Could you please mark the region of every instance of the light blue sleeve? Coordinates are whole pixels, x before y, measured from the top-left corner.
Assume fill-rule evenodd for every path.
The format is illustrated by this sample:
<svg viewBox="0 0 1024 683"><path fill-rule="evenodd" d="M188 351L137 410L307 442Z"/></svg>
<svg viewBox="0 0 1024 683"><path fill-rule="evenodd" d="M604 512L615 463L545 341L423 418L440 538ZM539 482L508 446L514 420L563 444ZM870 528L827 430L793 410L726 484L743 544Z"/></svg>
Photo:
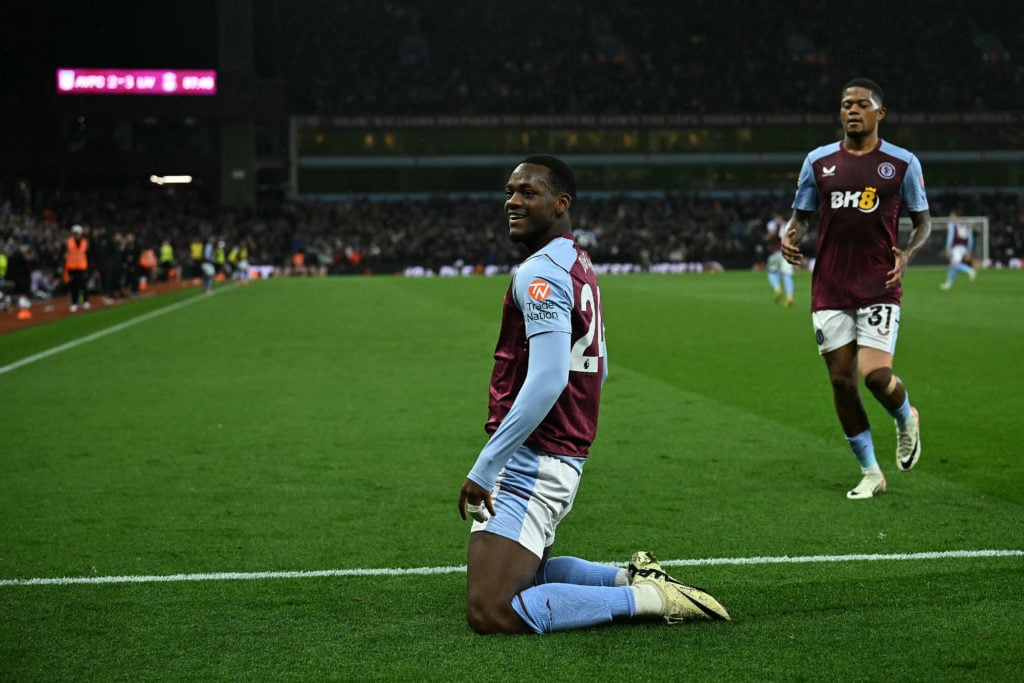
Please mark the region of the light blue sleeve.
<svg viewBox="0 0 1024 683"><path fill-rule="evenodd" d="M571 313L574 303L571 277L565 269L559 266L546 255L538 255L525 262L516 273L513 283L513 296L517 306L524 316L526 337L530 338L536 334L548 331L572 332Z"/></svg>
<svg viewBox="0 0 1024 683"><path fill-rule="evenodd" d="M920 162L916 156L911 155L908 163L908 167L900 189L900 195L908 212L916 212L927 211L929 207L925 189L923 171Z"/></svg>
<svg viewBox="0 0 1024 683"><path fill-rule="evenodd" d="M500 470L550 411L568 383L570 360L570 334L561 332L544 332L530 337L528 371L523 385L508 413L482 450L467 477L485 489L491 490Z"/></svg>
<svg viewBox="0 0 1024 683"><path fill-rule="evenodd" d="M947 229L947 236L945 248L947 252L951 249L956 229L954 222L950 222Z"/></svg>
<svg viewBox="0 0 1024 683"><path fill-rule="evenodd" d="M792 204L792 208L803 211L813 211L817 210L818 189L816 180L814 176L812 163L810 154L805 158L800 171L796 193Z"/></svg>

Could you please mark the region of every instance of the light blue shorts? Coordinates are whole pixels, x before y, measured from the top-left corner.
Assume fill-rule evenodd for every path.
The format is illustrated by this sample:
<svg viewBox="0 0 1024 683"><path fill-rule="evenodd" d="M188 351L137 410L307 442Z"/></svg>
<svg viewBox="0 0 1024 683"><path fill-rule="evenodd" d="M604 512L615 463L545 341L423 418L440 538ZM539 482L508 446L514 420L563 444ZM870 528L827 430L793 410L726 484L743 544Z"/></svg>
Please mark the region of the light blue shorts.
<svg viewBox="0 0 1024 683"><path fill-rule="evenodd" d="M781 252L774 252L767 258L767 273L772 274L779 273L783 275L793 275L794 271L793 265L786 260Z"/></svg>
<svg viewBox="0 0 1024 683"><path fill-rule="evenodd" d="M540 558L554 542L556 527L571 509L579 484L582 462L578 465L569 459L540 453L522 445L499 473L492 495L496 514L485 522L474 521L470 532L486 531L514 540Z"/></svg>

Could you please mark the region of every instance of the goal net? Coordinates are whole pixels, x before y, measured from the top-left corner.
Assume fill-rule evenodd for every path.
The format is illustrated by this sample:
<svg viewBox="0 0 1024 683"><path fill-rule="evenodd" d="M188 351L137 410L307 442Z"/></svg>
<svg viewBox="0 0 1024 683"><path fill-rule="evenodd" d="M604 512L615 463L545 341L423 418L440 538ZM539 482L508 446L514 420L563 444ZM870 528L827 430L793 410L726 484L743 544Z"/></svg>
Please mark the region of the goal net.
<svg viewBox="0 0 1024 683"><path fill-rule="evenodd" d="M931 216L931 232L927 241L915 258L912 265L948 265L949 260L945 252L948 231L951 218L947 216ZM970 227L974 234L973 256L986 266L991 263L989 249L989 220L987 216L957 216L956 222ZM906 217L901 217L899 223L899 248L906 247L912 228L912 221Z"/></svg>

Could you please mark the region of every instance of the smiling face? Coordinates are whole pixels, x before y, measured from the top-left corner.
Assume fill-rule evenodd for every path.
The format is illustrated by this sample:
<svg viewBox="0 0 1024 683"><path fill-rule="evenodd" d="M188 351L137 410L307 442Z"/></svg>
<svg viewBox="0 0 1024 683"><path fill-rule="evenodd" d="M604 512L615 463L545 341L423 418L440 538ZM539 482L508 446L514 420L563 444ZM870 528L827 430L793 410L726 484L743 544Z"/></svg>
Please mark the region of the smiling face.
<svg viewBox="0 0 1024 683"><path fill-rule="evenodd" d="M532 252L557 235L570 230L568 209L571 202L569 195L557 191L550 182L550 170L540 164L522 163L510 175L506 188L505 212L508 218L510 241L525 244Z"/></svg>
<svg viewBox="0 0 1024 683"><path fill-rule="evenodd" d="M884 117L886 111L879 99L871 90L863 87L851 87L844 90L840 110L840 119L846 138L854 140L863 140L877 135L877 125Z"/></svg>

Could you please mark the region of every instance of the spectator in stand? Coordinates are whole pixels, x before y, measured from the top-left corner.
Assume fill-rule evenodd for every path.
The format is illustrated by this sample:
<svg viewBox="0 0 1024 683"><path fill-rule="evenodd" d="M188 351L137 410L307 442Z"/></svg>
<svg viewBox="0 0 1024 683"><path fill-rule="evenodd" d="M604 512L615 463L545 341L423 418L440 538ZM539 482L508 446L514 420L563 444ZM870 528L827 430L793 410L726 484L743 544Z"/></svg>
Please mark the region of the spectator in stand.
<svg viewBox="0 0 1024 683"><path fill-rule="evenodd" d="M134 297L139 295L141 273L140 260L141 252L133 232L128 232L124 234L124 242L122 254L122 265L124 276L124 282L129 296Z"/></svg>
<svg viewBox="0 0 1024 683"><path fill-rule="evenodd" d="M306 258L305 252L301 250L295 250L291 256L291 266L290 270L286 270L286 275L299 276L307 275Z"/></svg>
<svg viewBox="0 0 1024 683"><path fill-rule="evenodd" d="M115 302L115 298L122 296L121 287L122 261L120 233L112 236L104 226L96 226L92 232L92 238L90 242L91 254L95 256L95 263L100 275L100 289L104 296L104 303L110 305Z"/></svg>
<svg viewBox="0 0 1024 683"><path fill-rule="evenodd" d="M31 246L23 243L17 246L9 256L7 267L7 278L12 284L11 295L15 298L31 298L31 263L34 259Z"/></svg>

